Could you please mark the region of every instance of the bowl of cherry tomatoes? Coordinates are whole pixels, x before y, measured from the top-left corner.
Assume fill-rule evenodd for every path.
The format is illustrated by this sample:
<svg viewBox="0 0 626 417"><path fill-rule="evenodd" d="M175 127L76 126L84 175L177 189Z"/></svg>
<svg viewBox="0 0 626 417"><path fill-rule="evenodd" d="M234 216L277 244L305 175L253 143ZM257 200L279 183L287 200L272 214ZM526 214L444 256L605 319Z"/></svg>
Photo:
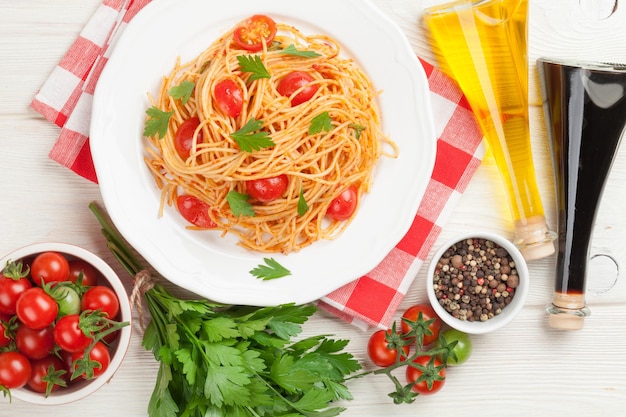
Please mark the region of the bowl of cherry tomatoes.
<svg viewBox="0 0 626 417"><path fill-rule="evenodd" d="M98 256L80 247L64 243L37 243L17 249L0 259L0 390L20 400L38 404L56 405L75 401L90 395L111 379L121 364L130 342L131 305L126 290L114 270Z"/></svg>

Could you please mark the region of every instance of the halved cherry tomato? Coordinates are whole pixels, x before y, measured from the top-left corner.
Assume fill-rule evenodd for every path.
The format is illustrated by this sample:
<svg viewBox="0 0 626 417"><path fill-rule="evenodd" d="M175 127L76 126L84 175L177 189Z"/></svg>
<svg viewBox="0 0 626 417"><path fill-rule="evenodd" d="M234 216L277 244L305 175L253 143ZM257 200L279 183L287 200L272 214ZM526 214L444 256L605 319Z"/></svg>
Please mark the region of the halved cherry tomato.
<svg viewBox="0 0 626 417"><path fill-rule="evenodd" d="M182 216L189 222L201 228L214 228L218 225L210 218L209 214L210 206L197 198L193 196L184 194L177 197L177 207Z"/></svg>
<svg viewBox="0 0 626 417"><path fill-rule="evenodd" d="M342 221L350 218L356 209L358 202L358 194L356 186L352 185L344 190L336 197L332 200L325 214L335 221Z"/></svg>
<svg viewBox="0 0 626 417"><path fill-rule="evenodd" d="M437 340L442 326L442 322L430 305L424 304L417 304L410 307L403 313L401 321L401 328L403 333L409 333L411 330L411 324L406 321L416 322L421 312L423 321L427 321L433 319L433 322L428 326L428 330L431 334L423 336L422 342L422 346L428 346Z"/></svg>
<svg viewBox="0 0 626 417"><path fill-rule="evenodd" d="M31 364L27 357L16 351L10 351L6 352L0 353L0 385L8 389L18 389L23 387L27 382L31 374L32 369Z"/></svg>
<svg viewBox="0 0 626 417"><path fill-rule="evenodd" d="M200 123L198 116L185 120L178 128L175 134L174 141L175 148L180 157L184 160L188 159L193 143L193 135ZM199 130L197 138L197 143L203 143L203 131Z"/></svg>
<svg viewBox="0 0 626 417"><path fill-rule="evenodd" d="M371 335L368 341L368 345L367 349L368 355L371 361L378 366L383 367L388 367L396 362L399 350L398 347L390 347L389 343L387 340L387 335L390 334L391 330L378 330ZM401 360L406 360L409 353L410 347L408 344L401 347L402 353Z"/></svg>
<svg viewBox="0 0 626 417"><path fill-rule="evenodd" d="M79 276L82 272L82 284L85 286L96 286L98 279L98 274L96 270L92 265L85 261L80 259L78 259L69 261L69 266L70 270L69 277L69 281L73 282L77 282Z"/></svg>
<svg viewBox="0 0 626 417"><path fill-rule="evenodd" d="M255 199L262 202L270 202L280 197L287 189L289 181L286 174L282 174L274 177L246 181L246 189L248 194Z"/></svg>
<svg viewBox="0 0 626 417"><path fill-rule="evenodd" d="M407 383L414 383L412 390L422 395L426 395L435 393L441 389L445 383L446 369L438 358L434 356L419 356L413 361L418 367L407 365L406 374Z"/></svg>
<svg viewBox="0 0 626 417"><path fill-rule="evenodd" d="M234 31L233 38L236 44L241 48L249 51L256 52L262 49L264 44L267 45L271 44L276 34L277 30L275 21L269 17L264 15L255 15L240 23Z"/></svg>
<svg viewBox="0 0 626 417"><path fill-rule="evenodd" d="M240 115L243 108L243 91L239 85L232 79L226 78L217 83L214 88L214 94L217 105L222 112L228 116L234 118Z"/></svg>
<svg viewBox="0 0 626 417"><path fill-rule="evenodd" d="M320 87L316 84L310 84L315 80L312 76L306 72L302 71L295 71L290 73L281 79L277 87L277 91L283 96L289 97L299 89L304 88L299 92L291 99L292 108L311 99Z"/></svg>
<svg viewBox="0 0 626 417"><path fill-rule="evenodd" d="M67 281L69 278L69 264L66 258L58 252L49 251L39 254L33 261L31 267L31 275L33 280L37 285L41 285L42 283L51 283Z"/></svg>
<svg viewBox="0 0 626 417"><path fill-rule="evenodd" d="M33 329L42 329L52 324L56 318L58 313L58 305L56 301L40 287L33 287L22 293L17 302L16 307L16 313L20 321L25 325Z"/></svg>

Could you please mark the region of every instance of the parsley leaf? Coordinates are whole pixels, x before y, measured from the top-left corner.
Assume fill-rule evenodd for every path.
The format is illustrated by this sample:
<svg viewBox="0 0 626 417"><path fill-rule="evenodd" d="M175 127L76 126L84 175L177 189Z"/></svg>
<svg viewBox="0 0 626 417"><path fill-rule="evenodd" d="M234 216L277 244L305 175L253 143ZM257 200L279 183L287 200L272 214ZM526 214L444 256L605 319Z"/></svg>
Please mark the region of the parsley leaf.
<svg viewBox="0 0 626 417"><path fill-rule="evenodd" d="M301 188L297 205L297 208L299 216L303 216L309 209L309 207L304 197L304 193L302 188Z"/></svg>
<svg viewBox="0 0 626 417"><path fill-rule="evenodd" d="M252 205L248 202L249 196L246 194L240 193L236 191L232 190L226 195L227 201L234 215L238 217L243 216L252 217L256 216Z"/></svg>
<svg viewBox="0 0 626 417"><path fill-rule="evenodd" d="M159 139L163 138L166 135L169 124L170 119L174 112L175 111L165 112L156 107L157 106L152 106L146 110L146 114L148 115L148 119L146 120L143 135L149 137L157 135Z"/></svg>
<svg viewBox="0 0 626 417"><path fill-rule="evenodd" d="M275 145L267 131L260 131L263 124L263 120L256 120L252 117L242 128L230 135L230 136L238 145L243 152L250 152L264 148L270 147Z"/></svg>
<svg viewBox="0 0 626 417"><path fill-rule="evenodd" d="M185 80L180 84L176 86L171 87L168 92L175 99L180 99L183 105L187 103L193 92L195 87L195 83L189 80Z"/></svg>
<svg viewBox="0 0 626 417"><path fill-rule="evenodd" d="M251 73L250 80L253 81L258 79L269 78L271 77L267 69L264 65L259 55L241 55L237 56L237 60L241 68L241 71Z"/></svg>
<svg viewBox="0 0 626 417"><path fill-rule="evenodd" d="M297 48L292 44L291 44L284 49L279 53L290 55L302 57L307 58L312 58L317 57L322 55L314 51L306 50L297 50Z"/></svg>
<svg viewBox="0 0 626 417"><path fill-rule="evenodd" d="M353 123L348 126L348 127L352 128L355 132L355 136L357 140L360 139L361 132L366 129L366 126L360 125L362 124Z"/></svg>
<svg viewBox="0 0 626 417"><path fill-rule="evenodd" d="M328 112L325 111L314 117L312 120L308 131L309 135L313 135L319 133L323 131L329 132L332 128L332 120Z"/></svg>
<svg viewBox="0 0 626 417"><path fill-rule="evenodd" d="M263 280L270 280L279 278L290 275L292 273L273 258L264 258L265 265L261 264L249 271L252 275Z"/></svg>

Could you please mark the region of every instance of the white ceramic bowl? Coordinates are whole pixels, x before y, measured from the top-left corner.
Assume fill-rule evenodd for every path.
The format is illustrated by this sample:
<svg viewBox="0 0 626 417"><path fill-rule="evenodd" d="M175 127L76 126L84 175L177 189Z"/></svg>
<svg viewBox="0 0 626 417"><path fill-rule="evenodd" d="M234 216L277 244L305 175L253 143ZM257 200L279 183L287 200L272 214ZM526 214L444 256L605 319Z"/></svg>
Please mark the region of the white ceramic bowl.
<svg viewBox="0 0 626 417"><path fill-rule="evenodd" d="M128 295L121 281L113 269L98 256L80 247L64 243L36 243L18 249L4 256L0 261L0 269L4 268L8 260L14 261L33 258L37 254L48 251L56 251L66 256L68 260L81 259L89 263L99 272L98 285L106 285L111 287L117 295L120 302L120 313L119 321L129 322L129 325L122 328L119 335L111 345L111 361L106 371L98 377L88 381L87 380L75 381L66 388L62 387L54 391L46 398L44 394L35 392L26 387L11 391L12 396L21 400L35 404L50 405L59 405L79 400L93 393L110 380L121 364L130 343L131 329L131 308Z"/></svg>
<svg viewBox="0 0 626 417"><path fill-rule="evenodd" d="M527 265L522 255L515 245L502 236L487 232L469 232L456 236L443 244L434 255L428 269L427 282L427 294L430 302L435 311L444 322L451 327L469 334L481 334L494 331L502 327L515 318L522 308L527 297L529 286L529 275ZM495 243L507 251L515 263L515 268L519 277L519 284L516 288L511 302L503 308L500 313L484 321L469 321L456 318L441 305L435 293L433 278L439 260L450 247L457 243L470 238L486 239Z"/></svg>

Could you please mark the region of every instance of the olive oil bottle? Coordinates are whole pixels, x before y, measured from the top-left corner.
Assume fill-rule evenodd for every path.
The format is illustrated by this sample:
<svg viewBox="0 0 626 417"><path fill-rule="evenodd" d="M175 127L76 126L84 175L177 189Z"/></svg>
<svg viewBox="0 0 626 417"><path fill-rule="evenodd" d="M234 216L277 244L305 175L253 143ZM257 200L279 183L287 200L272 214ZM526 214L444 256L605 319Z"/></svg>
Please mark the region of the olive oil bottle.
<svg viewBox="0 0 626 417"><path fill-rule="evenodd" d="M443 71L456 80L467 99L485 136L486 142L494 157L506 188L513 220L515 224L515 242L527 260L538 259L554 253L554 233L548 229L540 196L537 185L531 145L528 113L527 0L497 0L467 1L462 0L426 9L424 13L424 19L432 35L433 45Z"/></svg>

